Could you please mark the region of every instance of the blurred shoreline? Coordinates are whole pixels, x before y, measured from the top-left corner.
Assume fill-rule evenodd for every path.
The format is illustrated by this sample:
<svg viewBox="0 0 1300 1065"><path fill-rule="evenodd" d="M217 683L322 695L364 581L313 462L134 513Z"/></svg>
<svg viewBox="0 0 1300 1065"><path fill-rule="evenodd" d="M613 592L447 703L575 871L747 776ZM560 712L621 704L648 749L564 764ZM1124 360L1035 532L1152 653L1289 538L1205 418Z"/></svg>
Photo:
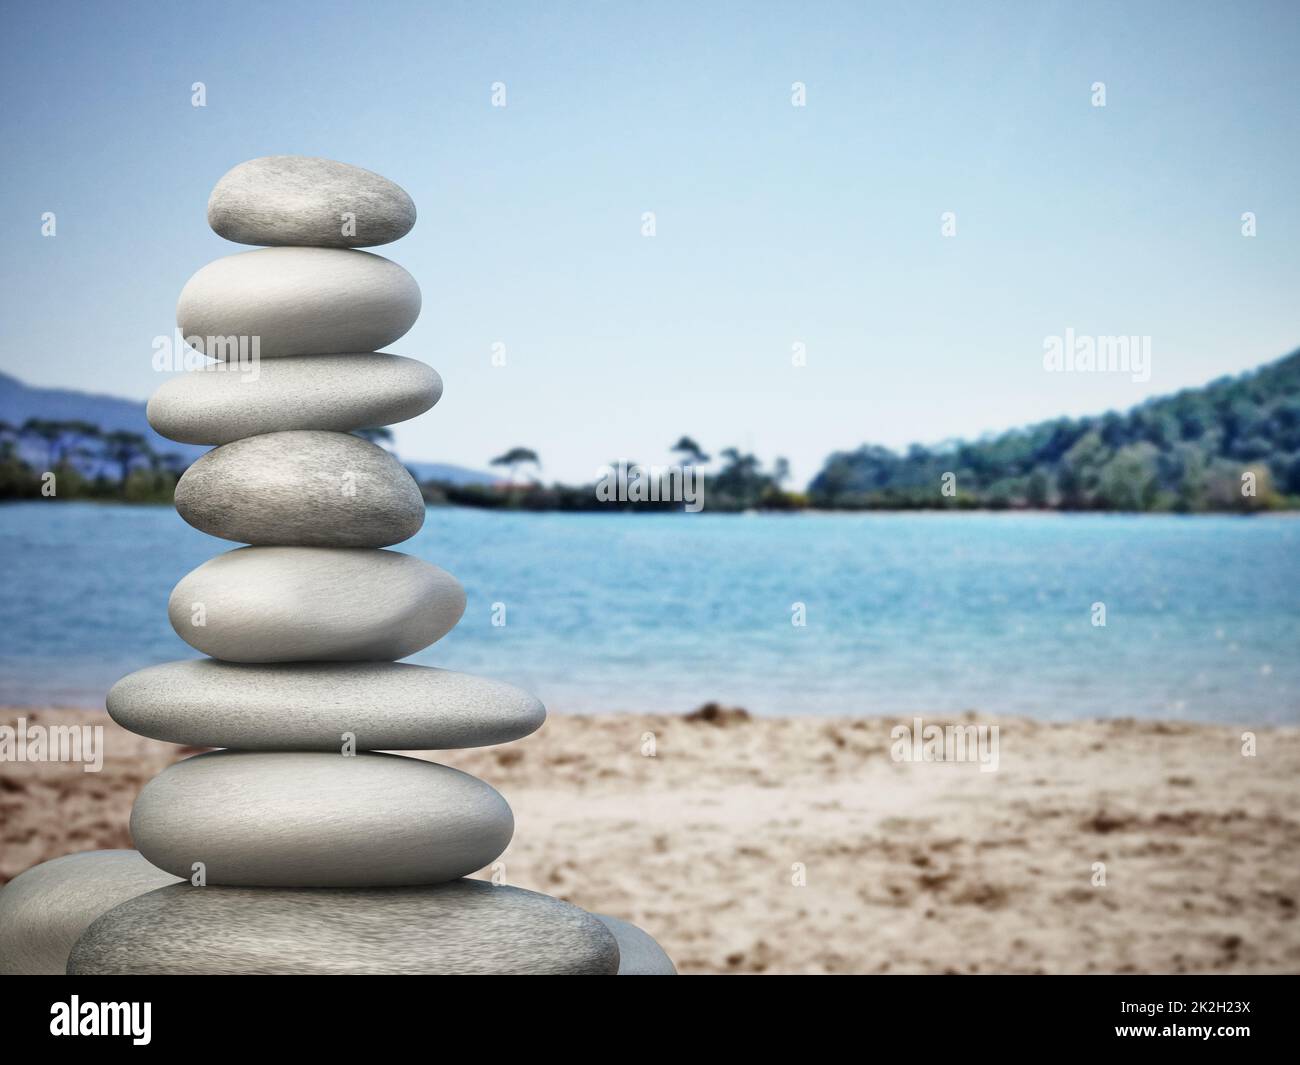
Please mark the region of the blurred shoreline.
<svg viewBox="0 0 1300 1065"><path fill-rule="evenodd" d="M503 793L516 813L515 838L503 857L506 881L637 922L663 942L682 972L1300 972L1300 820L1295 811L1294 782L1300 772L1300 728L1255 728L1255 756L1242 757L1242 727L1131 719L1047 723L1012 717L925 717L928 724L997 724L1002 742L995 773L968 763L899 763L892 759L890 729L913 718L760 718L722 709L710 715L554 714L533 737L502 747L424 755L480 776ZM0 762L0 882L41 861L74 851L130 845L127 822L136 791L164 766L191 751L128 734L97 710L9 710L0 712L0 723L104 725L105 769L87 774L79 764Z"/></svg>
<svg viewBox="0 0 1300 1065"><path fill-rule="evenodd" d="M933 447L915 443L900 451L872 444L831 452L805 487L791 489L792 465L779 455L766 467L758 455L733 445L708 453L688 434L667 448L668 465L644 464L624 458L597 468L594 483L542 483L542 455L518 444L487 462L502 475L444 463L405 462L428 503L522 512L699 511L725 512L990 510L1131 513L1240 513L1300 509L1300 354L1299 350L1245 373L1143 402L1125 412L1052 419L967 441L951 440ZM0 499L89 498L166 503L186 467L203 452L200 445L169 443L148 424L145 403L69 391L32 389L0 373ZM390 427L352 430L375 444L396 445Z"/></svg>
<svg viewBox="0 0 1300 1065"><path fill-rule="evenodd" d="M818 516L860 518L866 516L965 516L1019 518L1030 517L1067 518L1083 515L1155 519L1266 518L1300 519L1300 509L1199 511L1191 512L1123 510L1066 510L1058 508L961 506L891 507L833 508L809 506L796 509L704 510L698 513L734 518L745 518L757 514L774 517ZM426 501L426 509L444 509L513 515L524 514L571 514L579 516L623 516L629 518L645 515L691 517L692 513L676 509L617 507L581 510L540 510L482 507L458 503ZM26 504L88 504L94 506L121 506L174 509L172 498L134 500L111 497L80 497L39 500L16 498L0 499L0 507L17 507Z"/></svg>

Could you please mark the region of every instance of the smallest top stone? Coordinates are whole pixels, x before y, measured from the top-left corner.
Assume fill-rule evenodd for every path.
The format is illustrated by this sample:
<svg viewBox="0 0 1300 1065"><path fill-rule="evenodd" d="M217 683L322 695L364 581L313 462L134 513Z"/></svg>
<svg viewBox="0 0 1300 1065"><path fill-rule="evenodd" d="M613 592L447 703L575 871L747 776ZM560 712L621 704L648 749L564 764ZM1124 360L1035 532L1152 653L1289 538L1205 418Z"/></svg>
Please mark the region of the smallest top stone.
<svg viewBox="0 0 1300 1065"><path fill-rule="evenodd" d="M328 159L299 156L268 156L241 163L226 173L217 183L208 202L208 222L216 233L229 240L248 245L352 248L382 245L402 238L414 225L417 211L409 195L397 184L368 170Z"/></svg>

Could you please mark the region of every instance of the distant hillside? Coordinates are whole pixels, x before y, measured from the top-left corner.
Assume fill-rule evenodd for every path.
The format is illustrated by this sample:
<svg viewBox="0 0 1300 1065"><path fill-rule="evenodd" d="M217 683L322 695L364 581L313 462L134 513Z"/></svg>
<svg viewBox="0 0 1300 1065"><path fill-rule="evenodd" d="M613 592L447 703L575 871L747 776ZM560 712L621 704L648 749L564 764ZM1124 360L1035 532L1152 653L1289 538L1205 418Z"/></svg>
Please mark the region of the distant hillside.
<svg viewBox="0 0 1300 1065"><path fill-rule="evenodd" d="M79 421L95 425L105 432L124 431L142 434L158 454L175 454L187 466L209 448L174 442L160 436L147 423L144 402L105 395L64 389L28 386L10 375L0 373L0 421L18 427L29 419L69 422ZM19 455L26 461L41 467L48 456L38 442L25 440L19 442Z"/></svg>
<svg viewBox="0 0 1300 1065"><path fill-rule="evenodd" d="M145 402L100 394L65 389L32 387L9 375L0 373L0 421L19 428L31 418L55 422L82 422L96 426L104 432L123 431L142 434L153 451L160 455L175 455L180 466L187 466L209 449L204 446L178 443L160 436L147 423ZM435 480L456 485L493 484L500 480L498 476L454 465L420 462L405 462L418 481ZM38 439L20 439L17 444L19 458L39 469L48 461L47 447ZM93 457L77 457L77 466L92 477L106 471L106 465Z"/></svg>
<svg viewBox="0 0 1300 1065"><path fill-rule="evenodd" d="M416 480L422 484L428 482L436 482L461 486L470 485L492 485L502 482L501 476L450 464L404 461L404 465Z"/></svg>
<svg viewBox="0 0 1300 1065"><path fill-rule="evenodd" d="M1298 351L1256 371L1148 401L1126 413L1058 419L984 438L931 448L913 444L903 455L872 444L832 455L804 494L783 489L790 467L780 458L766 471L756 457L733 447L719 451L720 468L704 477L706 508L718 512L758 509L798 510L806 506L834 509L1032 508L1036 509L1193 512L1300 508L1300 355ZM0 373L0 498L29 498L41 491L40 471L60 469L59 496L74 499L82 490L97 498L166 500L181 470L207 449L164 440L148 427L143 402L68 390L33 388ZM682 509L683 502L668 489L641 499L602 499L596 485L512 485L494 474L440 463L406 462L430 501L495 508L547 510ZM688 467L698 468L712 461L690 437L682 437L672 449Z"/></svg>
<svg viewBox="0 0 1300 1065"><path fill-rule="evenodd" d="M945 506L1024 507L1142 511L1252 510L1263 507L1296 505L1300 490L1300 350L1258 370L1146 402L1128 412L1073 419L1061 418L978 441L931 449L915 444L903 455L872 444L832 455L809 487L809 500L814 506L842 508L897 508ZM945 474L953 473L956 496L944 496L940 490ZM1245 473L1254 474L1255 495L1242 493Z"/></svg>

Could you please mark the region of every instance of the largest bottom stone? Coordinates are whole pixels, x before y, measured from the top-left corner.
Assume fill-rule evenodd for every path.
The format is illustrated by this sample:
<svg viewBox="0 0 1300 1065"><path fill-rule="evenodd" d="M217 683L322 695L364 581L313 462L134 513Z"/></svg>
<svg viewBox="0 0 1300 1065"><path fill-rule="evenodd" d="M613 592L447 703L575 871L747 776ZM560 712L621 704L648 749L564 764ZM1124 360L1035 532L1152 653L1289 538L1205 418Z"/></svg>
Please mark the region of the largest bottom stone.
<svg viewBox="0 0 1300 1065"><path fill-rule="evenodd" d="M73 947L68 966L69 974L495 974L606 975L619 970L619 951L615 938L597 918L567 903L535 892L470 879L423 887L295 889L171 886L128 900L94 921Z"/></svg>

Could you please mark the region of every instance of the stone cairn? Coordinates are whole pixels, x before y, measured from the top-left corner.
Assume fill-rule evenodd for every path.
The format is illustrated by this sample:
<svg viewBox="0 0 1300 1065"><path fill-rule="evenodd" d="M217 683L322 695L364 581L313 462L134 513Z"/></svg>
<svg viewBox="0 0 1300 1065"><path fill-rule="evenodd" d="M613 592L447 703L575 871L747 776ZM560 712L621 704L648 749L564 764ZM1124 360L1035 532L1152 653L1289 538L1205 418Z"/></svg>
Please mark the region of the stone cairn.
<svg viewBox="0 0 1300 1065"><path fill-rule="evenodd" d="M210 225L223 238L264 247L216 260L194 274L178 300L178 325L189 344L218 361L165 382L148 403L149 422L171 440L217 446L188 468L175 489L176 509L196 529L246 545L213 558L180 580L167 608L177 634L209 658L163 664L128 675L111 689L106 704L115 722L146 737L217 750L179 761L144 786L130 817L134 851L90 852L54 860L22 874L0 894L0 969L81 973L672 973L672 962L644 931L544 895L466 877L498 860L513 835L513 814L503 797L480 779L424 759L379 752L488 746L521 738L541 726L546 710L536 698L511 686L462 673L396 662L441 639L463 616L466 594L452 575L415 557L384 549L417 533L426 513L419 487L391 454L355 433L417 416L438 402L443 384L431 367L379 351L411 329L422 301L415 279L393 261L355 249L392 242L413 227L416 207L401 187L367 170L319 158L270 157L242 163L220 179L207 206Z"/></svg>

